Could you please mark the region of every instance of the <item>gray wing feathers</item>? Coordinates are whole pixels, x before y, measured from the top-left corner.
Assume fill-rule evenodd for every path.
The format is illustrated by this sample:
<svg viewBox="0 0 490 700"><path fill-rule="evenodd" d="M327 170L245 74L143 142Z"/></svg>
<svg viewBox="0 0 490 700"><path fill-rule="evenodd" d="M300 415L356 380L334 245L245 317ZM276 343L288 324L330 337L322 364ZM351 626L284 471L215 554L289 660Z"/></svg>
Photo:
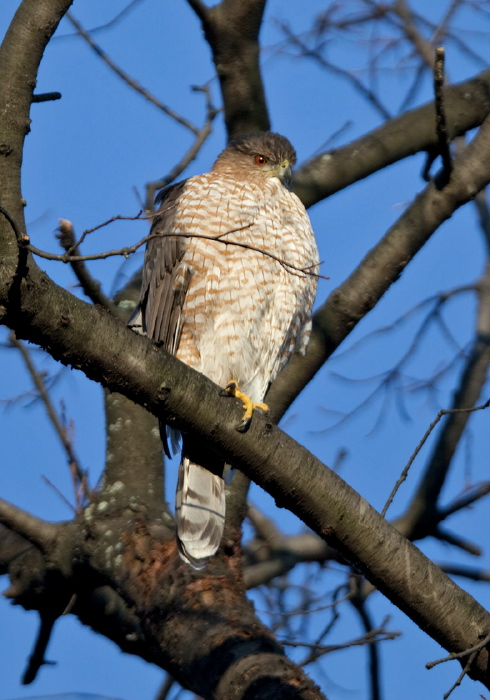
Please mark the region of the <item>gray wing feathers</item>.
<svg viewBox="0 0 490 700"><path fill-rule="evenodd" d="M149 234L155 236L148 243L146 251L141 292L139 305L133 313L128 325L135 331L146 334L154 340L160 342L165 349L174 355L179 344L182 327L182 311L191 277L190 271L182 262L186 249L186 238L168 235L172 231L178 199L182 193L186 180L164 190L158 197L161 206L154 220Z"/></svg>
<svg viewBox="0 0 490 700"><path fill-rule="evenodd" d="M186 248L185 239L162 236L151 240L147 250L143 283L143 289L144 295L141 302L144 307L145 332L152 338L160 342L165 349L174 354L179 345L182 326L182 311L191 276L190 270L181 263ZM158 233L157 222L152 229L153 233Z"/></svg>
<svg viewBox="0 0 490 700"><path fill-rule="evenodd" d="M224 482L222 478L184 457L180 466L177 488L176 501L177 538L181 557L192 566L197 569L203 568L211 556L214 555L219 546L224 528L225 510Z"/></svg>

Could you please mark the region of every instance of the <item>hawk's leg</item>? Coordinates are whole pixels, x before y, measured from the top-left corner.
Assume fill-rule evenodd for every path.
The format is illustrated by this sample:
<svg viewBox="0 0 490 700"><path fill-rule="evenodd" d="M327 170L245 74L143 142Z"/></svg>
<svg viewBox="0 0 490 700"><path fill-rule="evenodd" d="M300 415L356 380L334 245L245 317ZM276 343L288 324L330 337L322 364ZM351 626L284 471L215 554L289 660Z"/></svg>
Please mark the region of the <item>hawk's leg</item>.
<svg viewBox="0 0 490 700"><path fill-rule="evenodd" d="M254 403L249 396L241 391L236 381L231 381L226 385L225 390L227 394L235 397L242 401L243 407L245 411L241 422L236 429L240 432L246 432L251 422L254 409L259 409L267 413L269 409L266 403Z"/></svg>

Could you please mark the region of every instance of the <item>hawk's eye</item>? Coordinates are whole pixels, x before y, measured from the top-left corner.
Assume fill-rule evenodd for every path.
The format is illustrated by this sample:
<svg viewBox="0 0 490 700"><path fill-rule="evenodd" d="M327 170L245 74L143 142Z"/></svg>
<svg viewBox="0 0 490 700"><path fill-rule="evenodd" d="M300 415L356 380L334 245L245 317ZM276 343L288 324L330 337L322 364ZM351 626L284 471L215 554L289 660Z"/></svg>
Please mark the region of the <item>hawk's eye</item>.
<svg viewBox="0 0 490 700"><path fill-rule="evenodd" d="M255 163L259 165L263 165L267 164L268 161L267 160L264 156L260 155L256 155L258 156L255 156Z"/></svg>

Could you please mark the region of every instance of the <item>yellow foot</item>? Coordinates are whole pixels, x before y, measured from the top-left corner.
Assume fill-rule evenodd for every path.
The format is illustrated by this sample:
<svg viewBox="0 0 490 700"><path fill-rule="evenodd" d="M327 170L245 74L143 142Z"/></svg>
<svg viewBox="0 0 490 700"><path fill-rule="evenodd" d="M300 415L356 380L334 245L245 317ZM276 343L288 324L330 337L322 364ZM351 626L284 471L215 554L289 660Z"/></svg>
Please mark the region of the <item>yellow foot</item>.
<svg viewBox="0 0 490 700"><path fill-rule="evenodd" d="M270 411L266 403L254 403L249 396L245 394L240 390L237 381L230 381L225 388L227 394L235 397L242 401L243 407L245 410L241 423L235 428L240 432L246 432L250 425L252 418L253 412L256 408L266 412Z"/></svg>

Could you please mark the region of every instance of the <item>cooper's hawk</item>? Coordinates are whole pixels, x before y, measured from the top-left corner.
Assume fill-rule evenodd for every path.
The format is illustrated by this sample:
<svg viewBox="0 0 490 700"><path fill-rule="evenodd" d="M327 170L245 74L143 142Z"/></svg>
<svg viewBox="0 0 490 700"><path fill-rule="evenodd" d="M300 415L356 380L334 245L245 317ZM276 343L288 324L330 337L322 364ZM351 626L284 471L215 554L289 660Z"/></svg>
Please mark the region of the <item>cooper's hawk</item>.
<svg viewBox="0 0 490 700"><path fill-rule="evenodd" d="M311 310L315 294L318 253L308 216L302 203L287 187L297 156L287 138L271 132L261 132L235 138L221 153L209 173L192 177L162 191L157 198L160 207L154 221L146 253L140 303L130 322L132 328L148 335L181 360L225 387L232 379L254 403L263 401L268 387L294 351L305 352L311 329ZM182 557L196 568L201 568L217 550L223 531L225 511L223 464L199 466L192 449L187 449L184 435L176 498L177 538Z"/></svg>

